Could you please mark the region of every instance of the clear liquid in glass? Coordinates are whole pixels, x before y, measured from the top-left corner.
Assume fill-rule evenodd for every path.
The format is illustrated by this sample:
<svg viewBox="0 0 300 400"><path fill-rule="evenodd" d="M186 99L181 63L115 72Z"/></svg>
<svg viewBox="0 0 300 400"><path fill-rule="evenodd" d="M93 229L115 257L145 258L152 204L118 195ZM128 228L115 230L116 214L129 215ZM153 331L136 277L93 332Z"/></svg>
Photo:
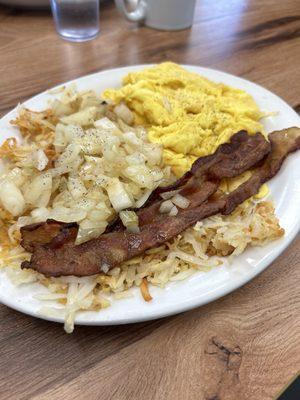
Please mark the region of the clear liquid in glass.
<svg viewBox="0 0 300 400"><path fill-rule="evenodd" d="M54 19L57 31L63 38L73 41L83 41L93 39L99 32L99 0L51 0L51 5Z"/></svg>

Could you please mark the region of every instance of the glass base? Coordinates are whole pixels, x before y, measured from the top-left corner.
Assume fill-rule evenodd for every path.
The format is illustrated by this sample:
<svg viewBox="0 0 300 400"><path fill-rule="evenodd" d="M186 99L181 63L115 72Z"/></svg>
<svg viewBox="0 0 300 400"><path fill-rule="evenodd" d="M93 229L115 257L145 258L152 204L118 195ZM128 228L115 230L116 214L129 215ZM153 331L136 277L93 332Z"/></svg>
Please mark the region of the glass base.
<svg viewBox="0 0 300 400"><path fill-rule="evenodd" d="M75 35L66 33L64 33L57 31L58 35L63 39L67 41L76 42L83 42L88 41L94 39L99 35L100 31L97 31L96 33L86 36Z"/></svg>

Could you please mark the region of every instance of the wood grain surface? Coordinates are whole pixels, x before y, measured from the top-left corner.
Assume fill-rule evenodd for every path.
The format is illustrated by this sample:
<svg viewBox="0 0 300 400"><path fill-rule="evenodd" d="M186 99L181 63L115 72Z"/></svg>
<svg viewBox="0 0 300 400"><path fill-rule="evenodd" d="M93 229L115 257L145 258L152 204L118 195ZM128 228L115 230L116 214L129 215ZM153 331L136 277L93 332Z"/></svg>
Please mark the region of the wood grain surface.
<svg viewBox="0 0 300 400"><path fill-rule="evenodd" d="M261 275L237 291L215 302L183 314L150 322L116 327L77 327L72 335L65 334L61 325L38 320L0 305L0 399L44 400L62 399L171 400L257 400L274 399L276 395L300 369L300 296L299 292L300 266L300 237ZM131 24L121 18L109 0L101 6L101 35L95 40L83 43L69 43L56 36L50 13L16 10L0 6L0 114L4 114L18 103L54 85L90 73L113 67L170 60L181 63L194 64L220 69L254 81L272 90L288 102L295 110L300 111L300 6L298 0L226 0L198 0L193 28L179 32L161 32Z"/></svg>

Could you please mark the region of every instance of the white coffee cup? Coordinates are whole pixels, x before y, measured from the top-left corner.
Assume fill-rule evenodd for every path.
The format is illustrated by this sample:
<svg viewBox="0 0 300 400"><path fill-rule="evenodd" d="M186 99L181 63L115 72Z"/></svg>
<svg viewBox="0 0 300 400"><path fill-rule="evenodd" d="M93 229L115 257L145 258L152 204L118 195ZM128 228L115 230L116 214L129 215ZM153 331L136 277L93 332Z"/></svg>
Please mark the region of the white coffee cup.
<svg viewBox="0 0 300 400"><path fill-rule="evenodd" d="M133 11L128 11L124 0L115 0L116 6L128 20L142 23L152 28L163 30L179 30L188 28L192 26L194 11L196 0L140 0Z"/></svg>

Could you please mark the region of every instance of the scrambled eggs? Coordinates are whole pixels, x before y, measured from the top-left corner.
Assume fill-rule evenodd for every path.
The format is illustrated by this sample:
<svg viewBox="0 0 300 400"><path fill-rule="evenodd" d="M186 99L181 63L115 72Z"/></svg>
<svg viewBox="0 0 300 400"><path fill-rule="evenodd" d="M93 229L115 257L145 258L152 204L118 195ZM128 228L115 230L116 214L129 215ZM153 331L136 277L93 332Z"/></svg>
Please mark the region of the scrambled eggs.
<svg viewBox="0 0 300 400"><path fill-rule="evenodd" d="M223 84L212 82L197 74L189 72L175 63L167 62L149 68L128 74L123 80L123 88L106 90L103 95L117 103L123 102L134 112L136 125L147 126L149 141L163 145L163 155L165 164L170 165L174 173L178 177L184 174L198 157L213 153L220 144L227 142L232 135L243 128L251 134L263 131L263 127L259 120L263 116L252 97L244 91L232 88Z"/></svg>

